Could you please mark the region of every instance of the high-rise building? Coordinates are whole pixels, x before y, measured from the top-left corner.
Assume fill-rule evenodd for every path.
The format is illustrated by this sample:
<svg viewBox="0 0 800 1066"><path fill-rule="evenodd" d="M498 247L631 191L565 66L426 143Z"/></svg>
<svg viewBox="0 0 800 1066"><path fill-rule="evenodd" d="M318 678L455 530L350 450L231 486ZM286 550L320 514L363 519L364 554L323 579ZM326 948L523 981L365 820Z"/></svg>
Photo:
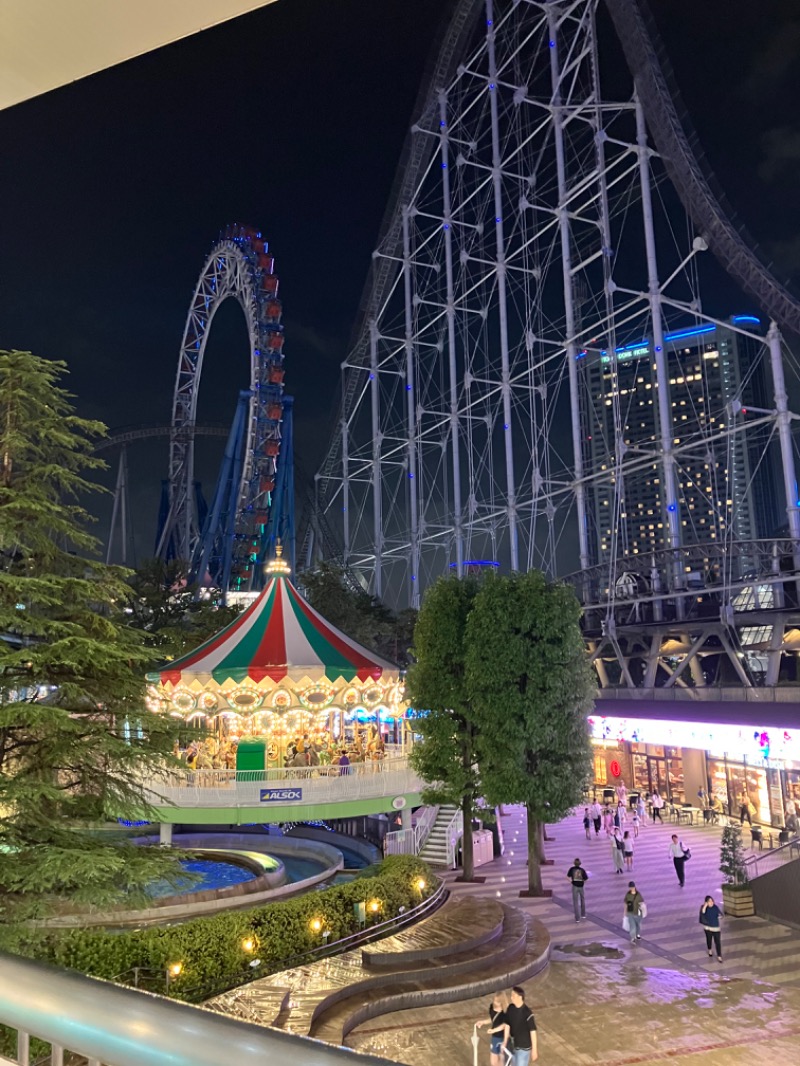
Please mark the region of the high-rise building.
<svg viewBox="0 0 800 1066"><path fill-rule="evenodd" d="M770 396L765 345L730 328L706 324L678 330L665 336L672 424L671 431L677 466L678 501L667 501L663 489L658 420L658 387L652 340L648 338L617 348L615 353L588 350L580 354L582 432L587 473L601 475L593 480L587 498L590 545L595 565L623 557L654 553L667 547L668 508L678 506L683 545L717 544L733 537L740 543L770 536L777 526L777 455L769 424L744 431L744 426L774 406ZM760 326L759 320L750 315L733 317L730 322L752 331Z"/></svg>

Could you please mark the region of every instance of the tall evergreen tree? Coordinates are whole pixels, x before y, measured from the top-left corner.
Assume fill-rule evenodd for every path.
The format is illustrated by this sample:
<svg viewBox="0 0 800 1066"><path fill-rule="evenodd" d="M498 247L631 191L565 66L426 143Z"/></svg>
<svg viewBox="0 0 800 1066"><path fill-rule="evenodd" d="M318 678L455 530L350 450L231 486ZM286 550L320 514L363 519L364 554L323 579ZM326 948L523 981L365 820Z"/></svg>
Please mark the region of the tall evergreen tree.
<svg viewBox="0 0 800 1066"><path fill-rule="evenodd" d="M474 878L474 860L471 827L476 801L480 796L480 777L477 765L477 732L471 710L466 680L466 642L467 620L480 586L472 579L442 578L427 591L415 628L413 652L415 660L407 675L407 693L413 705L425 713L414 723L423 740L412 749L411 762L428 785L422 797L427 803L452 803L461 807L464 821L464 834L462 846L464 881Z"/></svg>
<svg viewBox="0 0 800 1066"><path fill-rule="evenodd" d="M542 895L541 865L544 823L561 819L580 801L590 765L591 752L587 721L595 687L579 625L581 608L571 588L550 582L538 571L486 580L477 595L467 623L466 677L472 717L478 727L479 758L484 796L491 804L524 803L527 809L529 893Z"/></svg>
<svg viewBox="0 0 800 1066"><path fill-rule="evenodd" d="M238 606L222 606L214 598L207 600L196 598L197 587L188 583L188 565L178 560L165 562L156 558L143 563L130 578L132 593L128 606L127 623L144 634L144 646L151 650L148 669L152 669L163 661L175 659L190 652L233 621L241 611Z"/></svg>
<svg viewBox="0 0 800 1066"><path fill-rule="evenodd" d="M0 921L42 911L62 901L101 905L138 894L152 878L178 875L176 860L156 850L104 843L90 831L93 824L108 817L146 811L141 777L164 766L172 748L174 727L169 717L150 713L144 706L143 670L146 659L138 633L123 624L121 610L130 595L125 572L92 559L98 545L87 529L89 518L79 499L94 488L86 476L103 465L92 453L95 439L106 431L101 424L76 417L71 396L58 385L66 370L64 363L45 361L27 352L0 351L0 803Z"/></svg>

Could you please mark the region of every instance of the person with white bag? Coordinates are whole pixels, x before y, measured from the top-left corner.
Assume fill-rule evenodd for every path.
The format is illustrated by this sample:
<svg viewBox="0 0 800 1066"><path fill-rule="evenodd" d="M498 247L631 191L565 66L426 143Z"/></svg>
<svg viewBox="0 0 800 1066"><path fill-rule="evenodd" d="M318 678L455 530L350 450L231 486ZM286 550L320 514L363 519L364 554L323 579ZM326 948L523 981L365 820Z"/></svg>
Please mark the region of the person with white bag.
<svg viewBox="0 0 800 1066"><path fill-rule="evenodd" d="M624 900L623 929L629 934L631 943L634 944L641 939L641 928L642 920L647 914L646 904L634 881L630 881Z"/></svg>

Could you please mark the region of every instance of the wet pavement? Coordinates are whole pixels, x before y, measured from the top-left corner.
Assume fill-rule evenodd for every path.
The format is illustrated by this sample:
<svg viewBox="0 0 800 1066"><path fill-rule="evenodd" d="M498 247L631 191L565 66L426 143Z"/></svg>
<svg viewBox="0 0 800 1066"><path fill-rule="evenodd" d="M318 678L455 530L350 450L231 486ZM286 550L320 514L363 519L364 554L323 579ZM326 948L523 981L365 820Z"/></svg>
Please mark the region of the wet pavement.
<svg viewBox="0 0 800 1066"><path fill-rule="evenodd" d="M521 808L509 808L502 820L506 839L506 856L477 869L485 883L465 886L446 874L453 895L487 896L518 906L540 919L552 934L552 963L546 972L524 985L539 1025L539 1063L559 1066L654 1064L668 1060L680 1066L771 1066L776 1062L800 1062L800 931L756 918L723 920L723 963L708 958L697 912L706 893L721 899L719 866L720 827L647 824L637 838L633 872L614 873L610 845L604 834L587 842L579 815L572 816L550 830L546 851L555 864L542 869L545 887L554 891L551 899L519 898L527 885L525 821ZM348 1034L347 1045L413 1066L473 1063L472 1023L486 1015L485 999L394 1013L364 1024ZM630 879L635 880L649 905L641 942L632 946L621 927L622 899ZM587 919L576 925L566 871L577 856L591 875L586 890ZM686 865L686 888L680 889L667 849L673 831L692 849L692 858ZM478 1062L488 1064L488 1038L482 1034Z"/></svg>
<svg viewBox="0 0 800 1066"><path fill-rule="evenodd" d="M527 887L525 816L521 808L510 807L502 819L506 849L504 857L477 868L485 883L469 886L455 881L455 873L446 874L453 895L485 895L519 906L541 920L550 931L554 945L564 942L574 945L603 939L616 944L628 957L631 947L621 925L624 893L633 878L648 904L648 916L643 922L643 941L632 950L643 964L715 972L800 988L800 931L755 917L722 920L723 964L707 957L704 934L697 918L705 895L712 894L721 905L719 858L721 827L649 824L641 829L635 842L634 871L614 874L610 843L604 834L586 841L581 812L548 829L553 841L546 842L546 854L555 864L542 868L544 886L554 892L551 900L520 898L519 892ZM576 927L572 910L571 889L565 874L577 856L590 876L585 889L587 921ZM685 867L686 888L680 889L668 849L673 831L693 851ZM758 855L760 868L771 865L767 846Z"/></svg>
<svg viewBox="0 0 800 1066"><path fill-rule="evenodd" d="M678 1066L762 1066L800 1062L800 931L754 918L723 920L723 963L708 958L697 912L706 893L720 898L719 827L658 825L643 827L636 843L633 873L614 874L610 842L603 836L587 841L578 815L550 828L546 851L555 864L543 868L544 885L554 893L548 900L519 897L527 885L525 825L522 809L510 808L503 818L507 854L477 870L484 883L468 885L455 881L455 872L445 875L454 900L472 899L487 920L498 903L514 905L544 923L551 936L551 963L547 970L524 984L539 1027L539 1063L557 1066L647 1066L668 1060ZM365 1022L347 1035L345 1045L412 1066L471 1066L473 1023L486 1015L488 996L483 998L398 1011ZM302 1033L311 1029L314 1009L333 987L349 984L364 976L360 951L253 983L220 1009ZM648 904L642 941L632 946L621 927L623 897L630 879L635 880ZM566 872L577 855L588 872L586 921L575 924ZM693 850L686 868L686 888L680 889L667 849L673 831ZM477 1062L488 1065L488 1037L481 1031ZM475 949L473 977L481 975L483 948ZM316 1034L335 1042L334 1025ZM481 921L464 922L474 932Z"/></svg>
<svg viewBox="0 0 800 1066"><path fill-rule="evenodd" d="M525 984L526 1000L533 1008L539 1032L539 1062L545 1066L653 1064L667 1060L677 1066L756 1066L778 1062L795 1063L800 1059L800 992L745 980L722 978L715 974L690 973L655 967L574 957L568 962L554 960L546 972ZM474 1022L487 1016L487 998L400 1012L364 1024L349 1034L346 1044L359 1051L375 1053L411 1066L469 1066L473 1061L472 1035ZM481 1033L478 1062L488 1064L488 1039Z"/></svg>

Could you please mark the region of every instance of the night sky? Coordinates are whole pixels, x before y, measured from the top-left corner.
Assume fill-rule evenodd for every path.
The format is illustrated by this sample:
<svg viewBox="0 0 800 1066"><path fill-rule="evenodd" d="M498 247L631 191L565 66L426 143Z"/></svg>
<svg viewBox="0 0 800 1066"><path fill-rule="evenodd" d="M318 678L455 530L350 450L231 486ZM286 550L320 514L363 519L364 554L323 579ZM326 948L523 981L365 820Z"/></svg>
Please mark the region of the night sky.
<svg viewBox="0 0 800 1066"><path fill-rule="evenodd" d="M388 195L436 28L449 8L449 0L281 0L265 9L0 113L0 346L67 360L80 411L113 427L169 420L177 356L191 294L208 251L222 228L231 220L261 227L275 254L285 312L287 389L296 396L296 453L305 470L313 472L325 448L335 390ZM712 166L739 216L767 252L780 279L797 283L800 267L800 12L796 0L661 0L653 6L684 101ZM229 422L238 392L248 381L246 332L241 312L232 300L218 313L206 353L199 418ZM166 439L130 449L138 560L151 552L160 479L166 471ZM720 276L712 277L703 297L707 309L724 315L753 306ZM221 442L205 443L199 461L211 493ZM109 508L96 503L102 534Z"/></svg>

